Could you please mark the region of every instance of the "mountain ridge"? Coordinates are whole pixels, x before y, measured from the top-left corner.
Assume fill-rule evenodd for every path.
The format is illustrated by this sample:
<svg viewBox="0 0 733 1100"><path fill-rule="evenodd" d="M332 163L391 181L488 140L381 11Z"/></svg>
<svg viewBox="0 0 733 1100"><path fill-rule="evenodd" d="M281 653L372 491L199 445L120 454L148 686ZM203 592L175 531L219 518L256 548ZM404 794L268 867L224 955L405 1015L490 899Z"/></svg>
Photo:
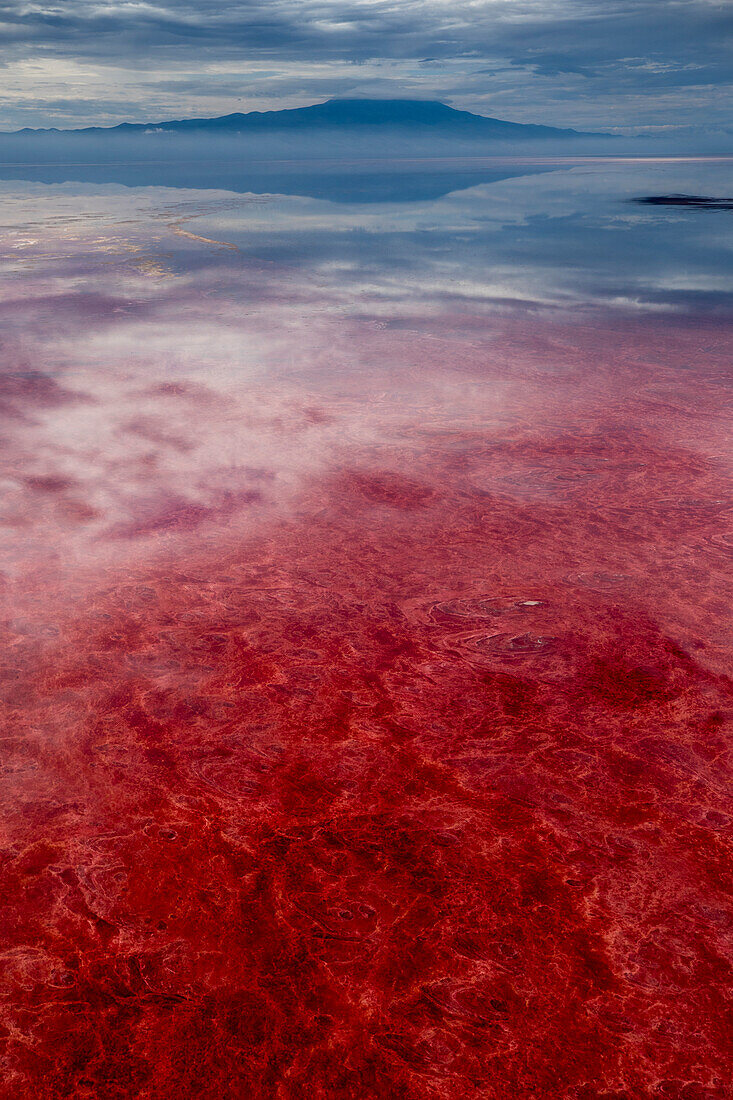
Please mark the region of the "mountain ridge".
<svg viewBox="0 0 733 1100"><path fill-rule="evenodd" d="M40 134L91 134L186 133L193 131L237 134L325 129L405 128L425 130L451 130L465 136L504 138L520 137L533 138L580 138L597 137L611 138L615 136L607 133L590 133L567 128L512 122L457 109L436 100L335 98L321 103L276 111L240 113L236 112L220 116L135 123L123 123L107 127L93 126L70 129L50 128L25 128L15 131L4 131L5 136Z"/></svg>

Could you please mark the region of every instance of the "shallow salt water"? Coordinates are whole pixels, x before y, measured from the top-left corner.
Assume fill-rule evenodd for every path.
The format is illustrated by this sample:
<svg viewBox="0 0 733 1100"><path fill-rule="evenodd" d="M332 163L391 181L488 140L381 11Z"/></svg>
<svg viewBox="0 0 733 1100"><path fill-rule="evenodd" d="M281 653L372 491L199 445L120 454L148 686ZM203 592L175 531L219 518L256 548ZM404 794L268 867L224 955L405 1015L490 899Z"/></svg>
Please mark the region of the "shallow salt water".
<svg viewBox="0 0 733 1100"><path fill-rule="evenodd" d="M6 1095L179 1097L308 1096L724 1098L730 1038L721 1010L731 962L730 612L733 221L727 208L635 202L647 196L730 197L730 160L533 161L362 167L356 196L337 165L318 172L281 168L251 176L259 191L6 180L0 184L2 700L2 1036Z"/></svg>

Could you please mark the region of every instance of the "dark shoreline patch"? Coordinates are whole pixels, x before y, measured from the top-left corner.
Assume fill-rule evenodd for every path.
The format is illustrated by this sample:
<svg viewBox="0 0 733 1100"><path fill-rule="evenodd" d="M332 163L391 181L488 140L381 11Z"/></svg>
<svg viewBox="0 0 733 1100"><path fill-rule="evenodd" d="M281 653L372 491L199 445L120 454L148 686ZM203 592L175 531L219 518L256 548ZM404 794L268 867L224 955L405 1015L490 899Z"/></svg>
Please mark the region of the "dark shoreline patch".
<svg viewBox="0 0 733 1100"><path fill-rule="evenodd" d="M662 206L678 206L722 210L733 210L733 198L720 198L680 194L671 194L639 197L632 200L636 204Z"/></svg>

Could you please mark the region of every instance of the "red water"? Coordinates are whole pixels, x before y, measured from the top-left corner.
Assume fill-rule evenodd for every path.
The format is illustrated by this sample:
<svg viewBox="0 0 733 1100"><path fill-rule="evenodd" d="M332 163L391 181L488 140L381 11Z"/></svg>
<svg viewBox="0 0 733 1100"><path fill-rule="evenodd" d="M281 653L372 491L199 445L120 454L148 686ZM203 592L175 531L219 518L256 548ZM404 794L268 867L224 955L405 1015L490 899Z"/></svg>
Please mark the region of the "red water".
<svg viewBox="0 0 733 1100"><path fill-rule="evenodd" d="M14 1098L389 1098L477 1100L719 1100L730 1095L732 941L730 591L729 347L724 322L688 316L581 313L576 317L508 311L489 318L452 317L393 330L337 320L304 379L291 372L277 394L256 383L157 364L109 368L103 391L83 388L81 373L56 379L26 360L3 380L11 536L6 540L2 664L2 953L0 1011L5 1095Z"/></svg>

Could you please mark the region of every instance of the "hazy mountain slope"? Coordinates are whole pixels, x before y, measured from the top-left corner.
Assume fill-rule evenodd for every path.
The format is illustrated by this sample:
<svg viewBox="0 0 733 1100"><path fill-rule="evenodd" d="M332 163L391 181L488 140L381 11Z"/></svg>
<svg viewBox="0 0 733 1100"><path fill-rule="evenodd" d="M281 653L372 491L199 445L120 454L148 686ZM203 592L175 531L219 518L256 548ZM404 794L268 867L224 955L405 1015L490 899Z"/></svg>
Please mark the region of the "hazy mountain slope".
<svg viewBox="0 0 733 1100"><path fill-rule="evenodd" d="M392 99L386 100L334 99L327 102L301 108L266 112L236 113L214 118L198 118L148 123L125 123L111 128L93 127L69 132L80 134L128 134L148 131L182 133L193 131L238 134L270 132L365 128L407 128L414 132L434 130L450 131L461 137L529 138L578 137L586 136L574 130L514 123L461 111L437 101ZM41 131L27 129L18 133L57 133L66 131Z"/></svg>

